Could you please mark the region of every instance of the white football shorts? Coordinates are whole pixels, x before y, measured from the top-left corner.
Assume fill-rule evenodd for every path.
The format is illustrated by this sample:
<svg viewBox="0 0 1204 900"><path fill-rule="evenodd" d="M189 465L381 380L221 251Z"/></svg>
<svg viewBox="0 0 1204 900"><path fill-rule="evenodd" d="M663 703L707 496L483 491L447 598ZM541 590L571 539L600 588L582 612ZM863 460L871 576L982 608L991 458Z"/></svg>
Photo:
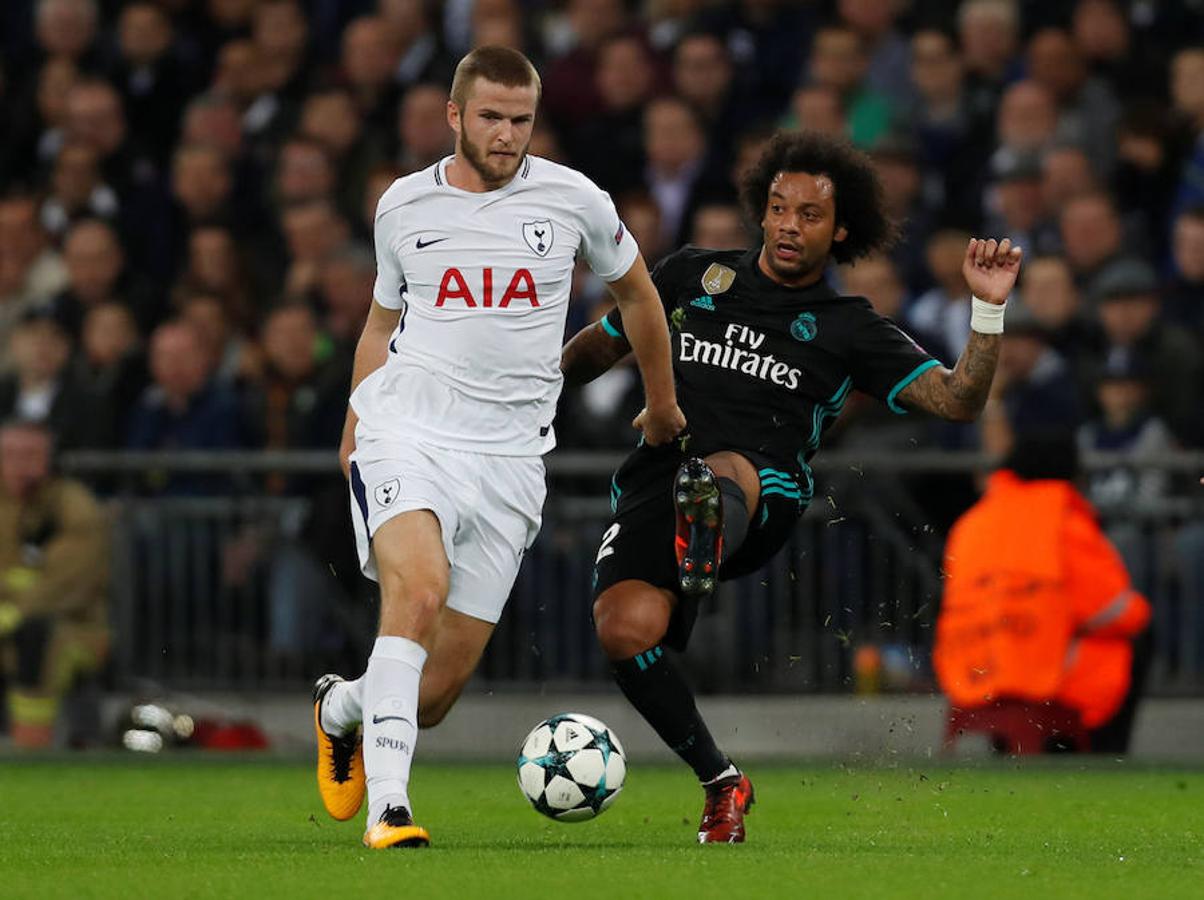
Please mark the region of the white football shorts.
<svg viewBox="0 0 1204 900"><path fill-rule="evenodd" d="M357 430L357 448L351 456L351 510L361 568L367 577L378 581L372 539L382 524L405 511L430 510L439 520L444 548L451 567L447 606L463 614L492 623L498 622L520 567L522 556L538 535L546 492L545 469L541 456L501 456L443 448L394 436L378 437L361 428Z"/></svg>

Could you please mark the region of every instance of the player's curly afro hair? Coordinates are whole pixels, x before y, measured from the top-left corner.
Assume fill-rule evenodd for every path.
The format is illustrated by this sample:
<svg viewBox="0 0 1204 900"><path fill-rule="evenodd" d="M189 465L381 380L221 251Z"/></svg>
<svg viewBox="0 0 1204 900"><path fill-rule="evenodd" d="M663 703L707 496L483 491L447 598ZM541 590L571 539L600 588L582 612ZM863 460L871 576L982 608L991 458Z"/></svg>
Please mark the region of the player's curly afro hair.
<svg viewBox="0 0 1204 900"><path fill-rule="evenodd" d="M801 172L827 175L834 185L836 222L847 229L846 240L832 243L831 256L838 263L850 262L890 247L897 238L897 226L886 216L882 187L870 158L845 141L817 133L804 131L800 133L779 132L771 139L757 161L744 176L740 188L741 198L751 222L758 223L763 219L771 184L779 172Z"/></svg>

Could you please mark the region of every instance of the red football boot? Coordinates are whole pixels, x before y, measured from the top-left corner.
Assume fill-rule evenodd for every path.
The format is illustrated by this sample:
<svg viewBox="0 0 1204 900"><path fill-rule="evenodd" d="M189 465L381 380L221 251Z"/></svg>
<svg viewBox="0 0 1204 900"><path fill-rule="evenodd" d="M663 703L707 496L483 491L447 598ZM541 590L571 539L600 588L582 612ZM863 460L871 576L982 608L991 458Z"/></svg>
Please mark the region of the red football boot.
<svg viewBox="0 0 1204 900"><path fill-rule="evenodd" d="M752 784L745 774L741 773L705 786L706 801L698 833L698 843L741 843L745 841L744 815L752 808L755 798Z"/></svg>
<svg viewBox="0 0 1204 900"><path fill-rule="evenodd" d="M678 469L674 484L674 503L676 515L675 551L679 569L679 584L684 595L702 600L714 592L718 582L718 570L722 555L722 504L717 480L711 468L701 459L695 457L686 460Z"/></svg>

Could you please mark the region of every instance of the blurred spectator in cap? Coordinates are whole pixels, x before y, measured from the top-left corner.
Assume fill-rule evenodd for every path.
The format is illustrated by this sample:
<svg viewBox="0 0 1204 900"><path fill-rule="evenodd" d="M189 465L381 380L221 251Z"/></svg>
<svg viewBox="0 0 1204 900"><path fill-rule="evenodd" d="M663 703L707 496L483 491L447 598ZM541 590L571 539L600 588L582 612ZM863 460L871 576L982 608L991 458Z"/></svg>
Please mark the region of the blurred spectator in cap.
<svg viewBox="0 0 1204 900"><path fill-rule="evenodd" d="M394 133L398 102L401 95L394 78L397 50L386 22L381 16L361 16L348 23L342 34L340 69L344 83L350 92L365 125L380 141L390 138Z"/></svg>
<svg viewBox="0 0 1204 900"><path fill-rule="evenodd" d="M909 325L922 332L938 335L943 345L949 348L963 348L969 336L970 291L962 273L962 263L970 234L955 228L941 228L933 233L926 243L925 252L928 267L934 286L918 298L906 311L906 319Z"/></svg>
<svg viewBox="0 0 1204 900"><path fill-rule="evenodd" d="M694 210L704 201L732 192L719 174L709 169L705 135L693 109L681 99L674 97L663 97L650 101L644 113L644 144L646 159L644 170L644 185L656 202L661 214L661 234L673 247L685 242Z"/></svg>
<svg viewBox="0 0 1204 900"><path fill-rule="evenodd" d="M553 124L562 129L573 129L600 113L604 107L595 79L598 53L606 39L620 32L625 25L627 13L622 0L567 0L563 23L567 25L566 40L546 42L554 58L544 72L542 104Z"/></svg>
<svg viewBox="0 0 1204 900"><path fill-rule="evenodd" d="M397 133L399 147L396 157L397 164L407 173L421 170L433 164L452 152L455 142L454 134L447 122L447 107L449 96L446 88L439 84L416 84L409 89L401 101L398 112Z"/></svg>
<svg viewBox="0 0 1204 900"><path fill-rule="evenodd" d="M932 212L928 202L931 186L922 170L915 141L907 133L891 132L878 141L871 152L873 164L882 185L885 207L888 217L899 224L901 231L900 238L889 251L910 289L917 292L929 286L924 255L925 238L931 233L934 224Z"/></svg>
<svg viewBox="0 0 1204 900"><path fill-rule="evenodd" d="M1172 231L1172 246L1173 274L1165 292L1165 310L1169 319L1193 332L1199 340L1204 341L1204 204L1187 208L1175 218Z"/></svg>
<svg viewBox="0 0 1204 900"><path fill-rule="evenodd" d="M821 26L814 34L808 65L808 80L834 89L840 96L847 120L848 136L855 145L865 148L872 147L890 126L890 103L886 96L871 88L866 81L869 61L861 35L851 27L837 24Z"/></svg>
<svg viewBox="0 0 1204 900"><path fill-rule="evenodd" d="M60 255L49 244L38 219L38 210L35 198L27 194L13 194L0 199L0 348L7 347L10 331L27 310L46 303L67 285L67 271ZM8 368L8 354L0 354L5 360L0 370Z"/></svg>
<svg viewBox="0 0 1204 900"><path fill-rule="evenodd" d="M1160 318L1161 303L1156 274L1148 264L1138 259L1122 259L1105 271L1095 283L1093 297L1103 331L1104 342L1089 371L1092 382L1111 365L1120 365L1117 361L1139 356L1158 363L1151 376L1151 409L1166 422L1181 441L1193 445L1201 441L1200 390L1204 361L1199 344L1190 334Z"/></svg>
<svg viewBox="0 0 1204 900"><path fill-rule="evenodd" d="M60 240L73 223L83 218L98 218L110 221L118 220L121 204L116 191L102 180L97 153L91 147L79 142L68 142L63 145L55 161L50 180L49 191L40 211L41 222L48 233Z"/></svg>
<svg viewBox="0 0 1204 900"><path fill-rule="evenodd" d="M1046 218L1042 192L1042 170L1039 158L1035 154L999 152L991 159L992 188L987 197L987 212L984 228L985 233L1006 237L1029 253L1042 246L1048 247L1056 243L1056 225Z"/></svg>
<svg viewBox="0 0 1204 900"><path fill-rule="evenodd" d="M0 420L16 419L44 424L53 434L59 448L72 449L96 445L94 403L91 394L71 365L72 340L48 308L28 310L10 334L8 352L13 364L13 372L0 377Z"/></svg>
<svg viewBox="0 0 1204 900"><path fill-rule="evenodd" d="M1110 263L1120 257L1123 244L1123 232L1121 220L1112 199L1106 194L1096 191L1071 198L1061 210L1059 228L1064 254L1075 277L1076 283L1086 294L1089 299L1094 300L1094 282Z"/></svg>
<svg viewBox="0 0 1204 900"><path fill-rule="evenodd" d="M1049 343L1072 365L1078 364L1084 355L1095 349L1099 339L1098 328L1083 314L1081 294L1075 285L1069 268L1064 259L1058 256L1039 256L1034 259L1026 259L1020 288L1023 304L1046 333Z"/></svg>
<svg viewBox="0 0 1204 900"><path fill-rule="evenodd" d="M1024 305L1013 302L1008 305L998 364L988 403L981 420L983 449L990 454L1003 455L1011 450L1016 434L1057 427L1076 428L1080 420L1080 405L1072 372L1066 361L1050 344L1046 330Z"/></svg>
<svg viewBox="0 0 1204 900"><path fill-rule="evenodd" d="M164 164L178 132L180 113L186 99L196 86L190 83L187 72L172 53L173 27L167 11L154 2L133 2L122 8L117 24L118 56L108 76L122 94L134 138L154 153L160 165Z"/></svg>
<svg viewBox="0 0 1204 900"><path fill-rule="evenodd" d="M78 337L84 317L90 308L108 301L120 302L130 308L140 328L148 330L154 325L162 311L161 300L127 263L127 257L117 234L109 224L97 219L85 219L72 226L63 243L63 257L68 273L68 286L52 300L53 313L72 336Z"/></svg>
<svg viewBox="0 0 1204 900"><path fill-rule="evenodd" d="M699 206L694 212L689 243L701 247L718 250L739 250L748 249L750 245L749 233L745 227L743 215L738 205L734 204L710 203Z"/></svg>
<svg viewBox="0 0 1204 900"><path fill-rule="evenodd" d="M1096 415L1078 430L1079 447L1085 451L1099 451L1137 455L1170 452L1176 445L1170 429L1150 408L1150 386L1152 367L1149 361L1136 354L1115 355L1107 361L1095 386ZM1129 513L1155 510L1168 492L1167 472L1155 469L1140 471L1124 465L1102 470L1095 470L1090 479L1089 498L1104 513ZM1139 584L1145 581L1135 573L1147 568L1121 548Z"/></svg>
<svg viewBox="0 0 1204 900"><path fill-rule="evenodd" d="M643 136L643 113L656 81L653 59L642 37L628 33L609 38L600 46L596 71L596 86L602 102L602 111L595 117L577 127L570 136L572 156L583 172L600 184L617 191L638 185L640 172L644 161Z"/></svg>
<svg viewBox="0 0 1204 900"><path fill-rule="evenodd" d="M1050 91L1057 105L1059 115L1058 128L1060 135L1077 140L1091 153L1096 172L1104 176L1110 174L1114 160L1115 129L1119 114L1119 103L1106 81L1091 75L1080 50L1069 34L1061 28L1046 27L1040 30L1029 39L1026 53L1029 72L1033 80Z"/></svg>

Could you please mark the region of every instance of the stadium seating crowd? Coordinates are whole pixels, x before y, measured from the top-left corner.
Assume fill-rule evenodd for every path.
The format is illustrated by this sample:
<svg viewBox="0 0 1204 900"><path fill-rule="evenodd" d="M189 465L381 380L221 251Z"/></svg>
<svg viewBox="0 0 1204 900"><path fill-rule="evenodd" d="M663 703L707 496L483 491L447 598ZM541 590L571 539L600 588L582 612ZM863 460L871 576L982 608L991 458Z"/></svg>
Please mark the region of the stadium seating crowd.
<svg viewBox="0 0 1204 900"><path fill-rule="evenodd" d="M1192 5L1105 0L1045 4L1034 0L644 0L39 0L0 8L0 343L0 416L49 421L62 448L332 448L337 443L355 340L369 305L374 271L371 231L375 201L392 180L448 154L447 89L456 60L475 44L518 46L539 63L544 103L531 151L579 167L610 191L650 264L684 242L738 248L756 240L737 207L735 182L774 128L805 128L845 135L873 156L904 237L889 254L832 274L844 291L863 294L949 364L967 336L969 300L959 261L969 234L1009 236L1025 248L1027 261L1010 319L994 396L980 424L955 429L893 418L856 402L833 439L867 445L1005 449L1017 428L1074 422L1085 447L1113 450L1204 446L1204 18ZM565 398L560 443L577 447L627 447L639 387L632 369L622 369ZM582 270L568 328L575 329L607 307L602 284ZM1154 498L1166 485L1155 478L1101 483L1094 495L1112 502Z"/></svg>

